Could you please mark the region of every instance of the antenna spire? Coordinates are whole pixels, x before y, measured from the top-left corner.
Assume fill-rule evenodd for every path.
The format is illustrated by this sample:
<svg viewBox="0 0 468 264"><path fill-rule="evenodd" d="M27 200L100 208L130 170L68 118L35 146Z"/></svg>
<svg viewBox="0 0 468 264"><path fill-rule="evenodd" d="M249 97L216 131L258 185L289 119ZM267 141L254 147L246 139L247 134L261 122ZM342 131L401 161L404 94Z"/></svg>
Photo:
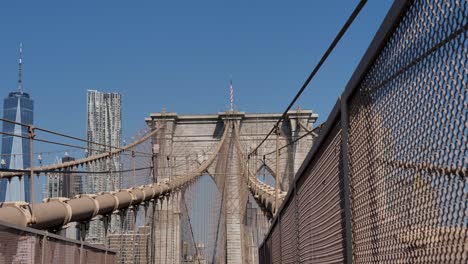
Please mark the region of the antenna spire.
<svg viewBox="0 0 468 264"><path fill-rule="evenodd" d="M233 107L234 101L234 94L232 80L232 76L231 74L230 85L230 111L233 112L234 110L234 105Z"/></svg>
<svg viewBox="0 0 468 264"><path fill-rule="evenodd" d="M18 76L18 89L19 93L23 93L22 78L22 46L23 46L21 41L19 49L19 53Z"/></svg>

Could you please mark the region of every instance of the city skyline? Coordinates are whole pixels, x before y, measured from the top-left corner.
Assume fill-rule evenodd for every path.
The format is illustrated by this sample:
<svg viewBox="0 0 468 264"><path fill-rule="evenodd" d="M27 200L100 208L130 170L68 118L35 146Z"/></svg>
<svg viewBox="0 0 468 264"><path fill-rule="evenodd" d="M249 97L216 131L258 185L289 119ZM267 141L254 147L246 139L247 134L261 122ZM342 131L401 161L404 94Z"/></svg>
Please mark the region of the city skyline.
<svg viewBox="0 0 468 264"><path fill-rule="evenodd" d="M1 146L2 154L0 160L0 166L4 169L25 169L30 167L30 153L28 127L8 122L2 122L2 129L3 133L22 135L23 138L13 136L6 134L2 134ZM34 101L31 97L29 92L25 92L23 85L23 43L20 43L19 50L17 74L18 78L17 83L17 90L8 93L7 97L4 98L2 110L4 119L26 124L33 124L34 110ZM0 201L31 201L30 192L30 177L15 178L9 181L5 179L0 180ZM51 163L63 162L63 155L68 156L72 152L79 157L90 155L86 151L70 148L64 148L60 151L54 151L50 152L51 145L39 142L35 144L33 158L34 166L39 166L44 163ZM69 198L69 194L64 196L64 184L73 185L72 182L63 183L60 176L56 183L53 179L51 187L50 176L43 175L36 178L34 187L35 191L35 202L41 202L44 198L61 196ZM111 136L113 146L121 146L123 142L122 137L122 127L119 123L118 133ZM121 96L116 93L107 93L111 96ZM122 180L118 178L117 189ZM122 114L118 112L119 120ZM89 89L85 92L95 91Z"/></svg>

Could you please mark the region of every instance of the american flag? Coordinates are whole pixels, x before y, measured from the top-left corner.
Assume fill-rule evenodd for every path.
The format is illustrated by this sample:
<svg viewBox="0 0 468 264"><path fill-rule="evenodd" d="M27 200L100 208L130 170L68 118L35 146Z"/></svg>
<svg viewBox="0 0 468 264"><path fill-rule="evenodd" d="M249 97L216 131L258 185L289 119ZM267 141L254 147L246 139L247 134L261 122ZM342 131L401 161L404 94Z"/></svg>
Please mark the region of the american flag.
<svg viewBox="0 0 468 264"><path fill-rule="evenodd" d="M234 97L233 91L232 78L230 81L230 110L231 112L235 109L233 109Z"/></svg>

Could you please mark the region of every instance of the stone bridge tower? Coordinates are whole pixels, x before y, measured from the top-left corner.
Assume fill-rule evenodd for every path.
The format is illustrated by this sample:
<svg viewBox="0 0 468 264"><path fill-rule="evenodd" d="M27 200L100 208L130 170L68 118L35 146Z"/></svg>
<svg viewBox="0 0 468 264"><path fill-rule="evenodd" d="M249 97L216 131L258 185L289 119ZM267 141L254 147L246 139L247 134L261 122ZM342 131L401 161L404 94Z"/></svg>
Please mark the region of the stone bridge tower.
<svg viewBox="0 0 468 264"><path fill-rule="evenodd" d="M154 148L157 156L156 161L158 168L155 172L158 181L168 180L172 177L182 176L198 164L188 163L194 160L199 164L212 155L226 128L233 129L226 124L236 122L239 129L239 139L245 155L253 150L267 134L281 116L281 114L250 114L243 112L221 112L217 114L203 115L178 115L173 112L152 113L146 120L147 124L153 128L159 127L161 131L154 139ZM253 263L248 257L251 253L246 252L247 248L242 240L247 234L242 234L243 224L241 216L245 208L244 201L238 194L248 190L238 190L234 183L240 181L240 170L233 157L227 155L227 165L223 173L218 173L221 158L207 170L210 175L224 175L224 178L214 178L219 190L221 181L225 184L226 202L230 204L225 221L227 246L223 259L228 263ZM280 146L284 146L307 133L310 133L305 138L296 142L281 150L279 164L281 189L287 192L290 183L306 156L312 145L314 134L313 129L318 116L309 110L289 111L287 115L280 125ZM168 263L180 263L181 249L180 204L180 194L169 201L159 204L158 209L155 236L164 238L160 241L156 239L156 251L162 251L166 254L156 254L157 262L165 258ZM251 158L250 167L257 171L265 167L272 175L276 175L275 164L276 135L272 135ZM236 150L226 147L225 152L231 155Z"/></svg>

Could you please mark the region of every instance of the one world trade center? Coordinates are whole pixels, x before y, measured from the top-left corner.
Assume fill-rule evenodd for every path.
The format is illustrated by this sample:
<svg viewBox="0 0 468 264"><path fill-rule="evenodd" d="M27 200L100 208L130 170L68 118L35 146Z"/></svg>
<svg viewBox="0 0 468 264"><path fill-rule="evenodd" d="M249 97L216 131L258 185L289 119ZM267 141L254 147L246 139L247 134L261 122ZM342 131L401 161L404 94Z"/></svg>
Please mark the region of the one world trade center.
<svg viewBox="0 0 468 264"><path fill-rule="evenodd" d="M28 131L28 127L19 125L18 123L27 124L33 124L33 113L34 103L28 93L23 92L22 79L22 45L20 44L19 66L18 77L18 87L17 91L10 92L4 100L3 113L3 118L14 121L17 123L3 122L2 148L0 165L2 169L21 170L29 167L30 163ZM4 178L0 182L0 201L24 201L31 202L30 191L30 186L29 177L14 177L9 180Z"/></svg>

